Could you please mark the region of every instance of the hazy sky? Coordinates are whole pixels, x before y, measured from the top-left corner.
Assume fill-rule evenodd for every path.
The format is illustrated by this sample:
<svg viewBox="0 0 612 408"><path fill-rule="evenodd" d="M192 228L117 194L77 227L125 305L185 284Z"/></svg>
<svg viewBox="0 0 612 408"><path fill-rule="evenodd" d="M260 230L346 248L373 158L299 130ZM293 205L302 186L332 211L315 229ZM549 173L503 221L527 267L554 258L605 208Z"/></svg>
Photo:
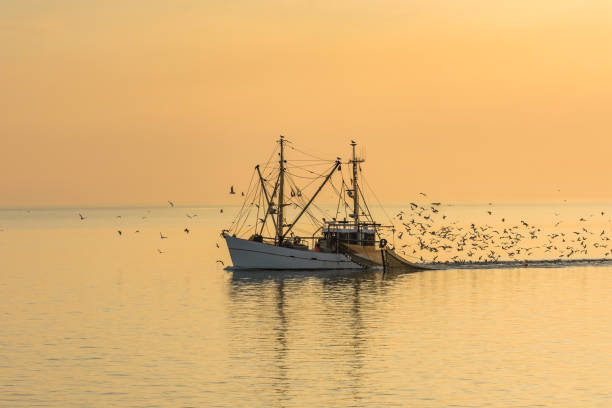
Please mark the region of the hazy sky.
<svg viewBox="0 0 612 408"><path fill-rule="evenodd" d="M254 164L267 158L279 134L284 134L302 148L329 157L348 156L350 139L358 140L368 154L364 168L382 201L410 201L422 190L437 200L479 201L536 200L612 200L610 155L612 148L612 2L591 0L516 0L509 2L474 0L229 1L183 0L164 1L4 0L0 4L0 205L163 203L169 198L181 203L226 203L228 186L247 184Z"/></svg>

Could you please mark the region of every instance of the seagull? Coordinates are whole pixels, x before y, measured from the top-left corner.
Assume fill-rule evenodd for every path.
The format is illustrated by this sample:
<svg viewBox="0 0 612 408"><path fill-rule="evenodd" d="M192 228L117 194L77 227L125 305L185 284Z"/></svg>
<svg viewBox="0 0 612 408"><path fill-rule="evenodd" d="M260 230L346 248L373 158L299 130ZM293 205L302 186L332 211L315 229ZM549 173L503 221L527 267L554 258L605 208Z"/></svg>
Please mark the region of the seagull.
<svg viewBox="0 0 612 408"><path fill-rule="evenodd" d="M170 206L170 207L174 207L174 203L172 201L168 200L168 202Z"/></svg>
<svg viewBox="0 0 612 408"><path fill-rule="evenodd" d="M117 233L121 236L122 235L122 231L120 230L118 230Z"/></svg>
<svg viewBox="0 0 612 408"><path fill-rule="evenodd" d="M185 227L184 232L188 234L190 233L190 230L187 228L186 229Z"/></svg>
<svg viewBox="0 0 612 408"><path fill-rule="evenodd" d="M235 194L235 193L234 189L233 184L230 189L230 194L233 194L231 195Z"/></svg>
<svg viewBox="0 0 612 408"><path fill-rule="evenodd" d="M224 266L224 262L221 260L216 260L216 263L219 263Z"/></svg>
<svg viewBox="0 0 612 408"><path fill-rule="evenodd" d="M160 231L160 238L162 239L166 239L167 237L168 236L164 236Z"/></svg>
<svg viewBox="0 0 612 408"><path fill-rule="evenodd" d="M86 217L79 213L78 216L79 214L80 220L83 220L87 218L88 217Z"/></svg>

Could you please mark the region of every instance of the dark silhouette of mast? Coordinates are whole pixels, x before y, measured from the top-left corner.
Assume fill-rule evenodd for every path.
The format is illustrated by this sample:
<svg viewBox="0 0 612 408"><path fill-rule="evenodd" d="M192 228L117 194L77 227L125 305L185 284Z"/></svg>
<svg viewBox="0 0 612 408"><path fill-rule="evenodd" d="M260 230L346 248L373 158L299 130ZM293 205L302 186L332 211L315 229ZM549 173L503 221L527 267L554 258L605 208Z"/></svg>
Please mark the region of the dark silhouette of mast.
<svg viewBox="0 0 612 408"><path fill-rule="evenodd" d="M353 157L352 161L353 169L353 205L353 210L355 222L357 224L359 224L359 204L358 177L356 151L356 143L352 140L351 144L353 151Z"/></svg>
<svg viewBox="0 0 612 408"><path fill-rule="evenodd" d="M356 151L356 147L357 143L355 141L351 141L351 145L353 150L353 157L351 161L353 168L353 177L352 181L353 191L353 213L357 230L358 238L358 244L361 244L361 235L359 221L360 223L360 217L359 196L360 194L358 182L358 164L364 161L357 158Z"/></svg>
<svg viewBox="0 0 612 408"><path fill-rule="evenodd" d="M276 225L277 229L276 239L277 245L281 245L283 237L283 229L284 219L283 215L284 203L284 173L285 169L284 164L284 146L285 140L282 134L279 141L280 145L279 178L279 187L278 210L278 216Z"/></svg>

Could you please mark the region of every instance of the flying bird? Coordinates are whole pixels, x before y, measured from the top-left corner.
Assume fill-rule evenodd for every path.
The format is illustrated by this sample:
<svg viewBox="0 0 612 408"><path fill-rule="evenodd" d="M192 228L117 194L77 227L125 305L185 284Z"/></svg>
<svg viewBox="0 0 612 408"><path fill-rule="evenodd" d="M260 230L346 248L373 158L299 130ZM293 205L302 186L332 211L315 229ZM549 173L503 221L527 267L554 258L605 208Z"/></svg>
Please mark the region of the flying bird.
<svg viewBox="0 0 612 408"><path fill-rule="evenodd" d="M160 238L163 239L167 239L167 236L164 236L160 231Z"/></svg>
<svg viewBox="0 0 612 408"><path fill-rule="evenodd" d="M157 249L158 253L162 254L166 252L159 249Z"/></svg>
<svg viewBox="0 0 612 408"><path fill-rule="evenodd" d="M422 192L418 193L424 197L425 197L428 195Z"/></svg>
<svg viewBox="0 0 612 408"><path fill-rule="evenodd" d="M223 267L224 266L224 262L221 260L216 260L216 263L220 263Z"/></svg>
<svg viewBox="0 0 612 408"><path fill-rule="evenodd" d="M190 233L190 230L187 228L186 229L185 227L184 232L188 234Z"/></svg>
<svg viewBox="0 0 612 408"><path fill-rule="evenodd" d="M79 213L78 216L79 214L80 220L86 220L84 219L88 218Z"/></svg>
<svg viewBox="0 0 612 408"><path fill-rule="evenodd" d="M234 186L232 185L230 188L230 194L236 194L234 190Z"/></svg>
<svg viewBox="0 0 612 408"><path fill-rule="evenodd" d="M122 236L120 235L122 235L122 231L121 230L117 230L118 235Z"/></svg>
<svg viewBox="0 0 612 408"><path fill-rule="evenodd" d="M168 202L170 206L170 207L174 207L174 203L172 201L168 200Z"/></svg>

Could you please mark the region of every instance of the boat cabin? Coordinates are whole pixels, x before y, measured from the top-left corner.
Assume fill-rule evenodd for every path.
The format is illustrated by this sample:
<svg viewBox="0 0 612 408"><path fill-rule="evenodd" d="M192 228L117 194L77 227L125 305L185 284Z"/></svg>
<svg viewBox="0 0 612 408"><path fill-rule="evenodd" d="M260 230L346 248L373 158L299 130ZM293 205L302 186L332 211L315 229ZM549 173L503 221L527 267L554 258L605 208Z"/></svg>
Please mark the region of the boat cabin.
<svg viewBox="0 0 612 408"><path fill-rule="evenodd" d="M376 229L381 224L371 223L361 223L357 224L353 221L325 221L322 233L324 235L319 239L318 244L323 251L328 251L335 252L338 248L338 243L374 247L376 244Z"/></svg>

